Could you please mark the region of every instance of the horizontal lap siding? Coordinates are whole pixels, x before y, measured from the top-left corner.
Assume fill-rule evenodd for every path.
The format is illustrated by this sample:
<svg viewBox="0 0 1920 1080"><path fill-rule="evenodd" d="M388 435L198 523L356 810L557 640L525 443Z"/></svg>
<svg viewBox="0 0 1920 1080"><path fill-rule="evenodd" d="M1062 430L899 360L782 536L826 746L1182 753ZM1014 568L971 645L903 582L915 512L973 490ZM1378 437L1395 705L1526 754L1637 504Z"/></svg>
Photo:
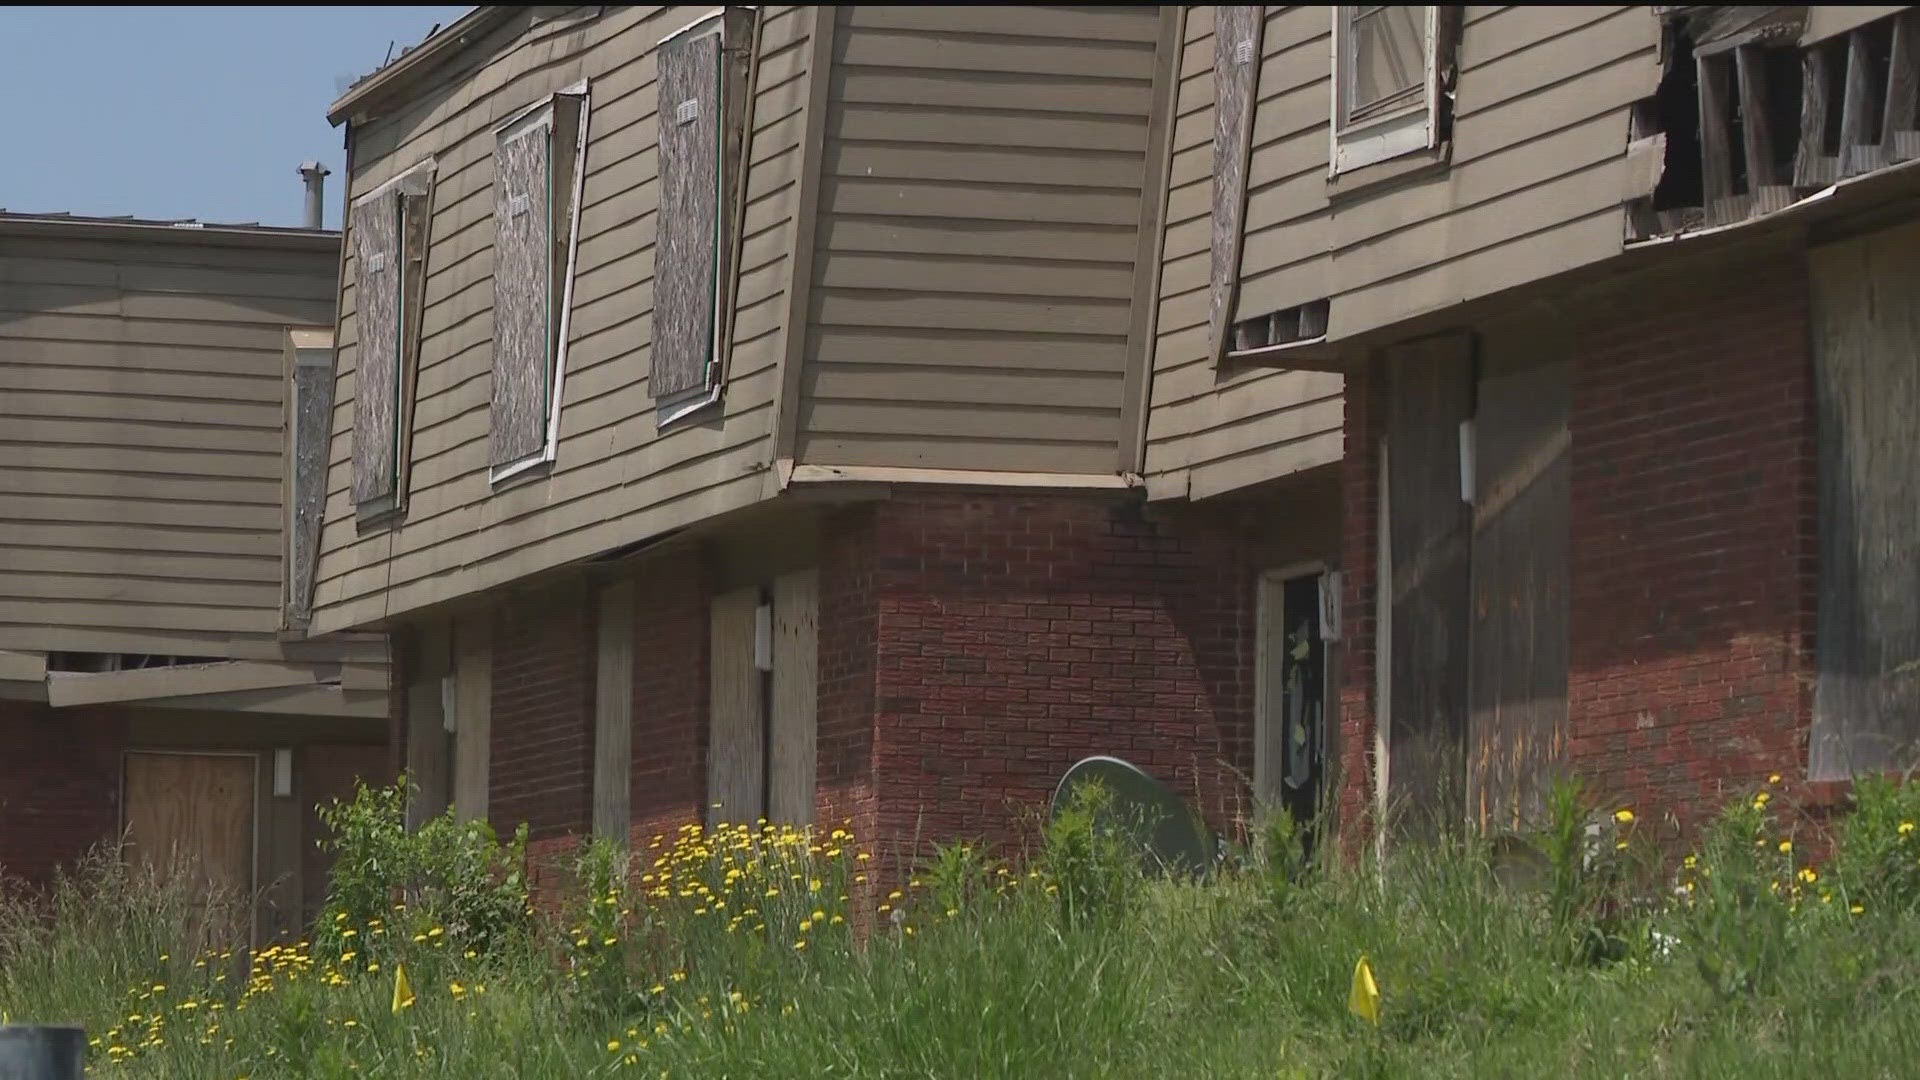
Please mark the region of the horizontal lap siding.
<svg viewBox="0 0 1920 1080"><path fill-rule="evenodd" d="M802 373L796 460L808 463L1112 474L1119 466L1127 345L1159 19L1153 8L849 7L839 10L811 293L807 369Z"/></svg>
<svg viewBox="0 0 1920 1080"><path fill-rule="evenodd" d="M343 288L333 454L317 585L316 625L359 625L499 584L760 499L769 455L771 404L783 336L796 173L813 15L808 8L767 8L752 119L743 256L724 404L706 418L659 433L647 382L652 331L654 242L658 207L655 44L690 20L693 9L614 8L596 22L539 41L515 23L476 48L487 61L420 90L407 110L379 120L356 138L354 192L366 190L431 154L437 169L406 517L396 528L359 534L348 489L355 339L352 287ZM584 77L591 80L589 129L557 453L550 476L492 490L486 458L492 353L492 130L514 112Z"/></svg>
<svg viewBox="0 0 1920 1080"><path fill-rule="evenodd" d="M1255 117L1238 315L1257 315L1325 297L1331 300L1329 337L1348 337L1617 254L1621 246L1625 148L1630 104L1652 93L1658 78L1655 16L1642 7L1469 7L1464 11L1452 151L1448 167L1427 177L1333 195L1327 179L1331 54L1328 7L1269 8ZM1213 48L1211 8L1190 9L1174 128L1147 461L1160 489L1202 495L1333 460L1339 456L1338 377L1253 370L1220 376L1205 358ZM1331 427L1317 433L1288 413L1302 410L1331 418Z"/></svg>
<svg viewBox="0 0 1920 1080"><path fill-rule="evenodd" d="M286 330L291 326L325 326L330 320L338 252L231 248L212 243L158 244L88 238L9 238L0 254L0 648L99 650L225 656L237 640L269 644L279 624Z"/></svg>

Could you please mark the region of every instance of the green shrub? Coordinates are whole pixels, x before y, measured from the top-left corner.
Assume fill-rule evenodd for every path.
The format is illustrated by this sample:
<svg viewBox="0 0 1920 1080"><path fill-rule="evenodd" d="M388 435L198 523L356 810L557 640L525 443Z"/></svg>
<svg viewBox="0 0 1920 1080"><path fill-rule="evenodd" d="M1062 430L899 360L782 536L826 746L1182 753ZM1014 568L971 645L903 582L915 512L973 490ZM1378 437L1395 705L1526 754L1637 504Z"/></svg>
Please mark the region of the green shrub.
<svg viewBox="0 0 1920 1080"><path fill-rule="evenodd" d="M1126 829L1115 825L1112 791L1095 780L1076 785L1064 806L1046 826L1039 861L1041 871L1055 894L1062 921L1070 926L1116 920L1124 916L1138 892L1144 855Z"/></svg>
<svg viewBox="0 0 1920 1080"><path fill-rule="evenodd" d="M1853 785L1853 809L1837 826L1836 858L1831 862L1830 873L1850 908L1857 905L1868 911L1920 912L1920 785L1876 775L1858 778Z"/></svg>

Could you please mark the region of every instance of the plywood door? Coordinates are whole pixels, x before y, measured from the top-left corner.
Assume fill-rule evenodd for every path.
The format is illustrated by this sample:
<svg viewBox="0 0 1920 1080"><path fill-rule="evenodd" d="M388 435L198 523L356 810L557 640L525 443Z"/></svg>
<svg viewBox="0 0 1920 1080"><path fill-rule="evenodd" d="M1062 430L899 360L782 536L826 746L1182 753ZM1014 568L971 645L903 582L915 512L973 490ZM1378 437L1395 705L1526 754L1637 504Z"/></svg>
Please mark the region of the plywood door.
<svg viewBox="0 0 1920 1080"><path fill-rule="evenodd" d="M817 570L803 570L780 576L774 586L771 712L769 717L768 818L778 822L809 825L813 820L817 778L817 624L819 577Z"/></svg>
<svg viewBox="0 0 1920 1080"><path fill-rule="evenodd" d="M198 889L228 898L246 897L253 887L257 757L250 755L129 752L125 761L125 813L131 860L162 873L181 872L192 874Z"/></svg>
<svg viewBox="0 0 1920 1080"><path fill-rule="evenodd" d="M1568 673L1569 379L1565 362L1504 364L1502 357L1490 356L1479 389L1475 418L1475 502L1473 510L1471 647L1468 791L1469 817L1485 829L1508 832L1534 823L1545 807L1548 787L1565 759Z"/></svg>
<svg viewBox="0 0 1920 1080"><path fill-rule="evenodd" d="M1388 350L1388 484L1391 490L1388 526L1391 607L1388 753L1391 757L1389 808L1417 828L1457 820L1464 801L1464 754L1468 684L1469 514L1461 495L1459 429L1471 405L1470 338L1450 334L1416 341Z"/></svg>
<svg viewBox="0 0 1920 1080"><path fill-rule="evenodd" d="M761 589L749 586L714 597L711 602L710 683L711 726L708 753L709 760L708 815L713 822L751 823L764 814L765 776L765 679L755 662L754 638Z"/></svg>

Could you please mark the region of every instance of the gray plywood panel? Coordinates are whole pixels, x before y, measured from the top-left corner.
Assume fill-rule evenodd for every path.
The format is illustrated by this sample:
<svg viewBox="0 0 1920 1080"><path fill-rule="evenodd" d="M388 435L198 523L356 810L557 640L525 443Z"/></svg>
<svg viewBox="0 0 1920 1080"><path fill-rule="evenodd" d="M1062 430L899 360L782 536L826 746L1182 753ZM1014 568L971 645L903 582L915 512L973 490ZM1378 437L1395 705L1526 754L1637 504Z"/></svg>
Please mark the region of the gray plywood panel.
<svg viewBox="0 0 1920 1080"><path fill-rule="evenodd" d="M493 371L488 452L490 465L501 466L538 453L545 445L553 378L551 349L553 254L551 239L553 232L550 167L550 126L535 126L500 142L495 155L495 254L493 304Z"/></svg>
<svg viewBox="0 0 1920 1080"><path fill-rule="evenodd" d="M1232 321L1239 271L1244 216L1246 208L1250 141L1259 72L1265 7L1259 6L1222 6L1215 9L1215 102L1209 310L1209 343L1216 361L1228 349L1227 330Z"/></svg>
<svg viewBox="0 0 1920 1080"><path fill-rule="evenodd" d="M289 618L303 621L310 612L316 555L325 503L335 376L330 348L315 362L302 362L303 353L296 354L293 378L291 508L287 604Z"/></svg>
<svg viewBox="0 0 1920 1080"><path fill-rule="evenodd" d="M1460 492L1459 423L1469 415L1471 342L1463 335L1443 335L1386 349L1388 389L1389 587L1391 601L1389 726L1390 808L1415 830L1456 823L1464 803L1464 751L1468 690L1469 514Z"/></svg>
<svg viewBox="0 0 1920 1080"><path fill-rule="evenodd" d="M769 767L767 816L771 821L806 825L813 820L817 777L817 727L819 571L805 570L779 576L773 590L772 688L769 721Z"/></svg>
<svg viewBox="0 0 1920 1080"><path fill-rule="evenodd" d="M1526 363L1527 358L1501 358L1520 361L1517 367L1487 371L1479 383L1474 424L1475 496L1471 559L1472 586L1468 804L1470 818L1489 830L1511 831L1539 824L1551 784L1566 755L1568 652L1568 568L1570 468L1568 434L1569 366L1566 362Z"/></svg>
<svg viewBox="0 0 1920 1080"><path fill-rule="evenodd" d="M1912 542L1915 521L1920 521L1920 443L1913 434L1920 417L1920 319L1911 300L1920 283L1920 227L1907 226L1815 250L1812 260L1813 337L1818 421L1819 519L1819 603L1815 638L1818 670L1810 748L1811 779L1834 780L1910 765L1920 740L1920 550Z"/></svg>
<svg viewBox="0 0 1920 1080"><path fill-rule="evenodd" d="M704 387L715 346L715 311L719 290L719 228L721 175L720 144L723 109L720 88L721 42L715 33L664 43L659 51L658 114L660 126L659 157L661 204L655 250L655 329L649 392L657 400Z"/></svg>
<svg viewBox="0 0 1920 1080"><path fill-rule="evenodd" d="M713 597L710 607L710 712L708 812L714 822L751 823L764 814L765 761L764 678L754 661L755 620L760 598L760 588L750 586Z"/></svg>
<svg viewBox="0 0 1920 1080"><path fill-rule="evenodd" d="M397 385L401 335L400 196L396 191L357 205L351 214L354 248L357 339L355 354L353 497L355 504L364 504L395 495L397 448Z"/></svg>

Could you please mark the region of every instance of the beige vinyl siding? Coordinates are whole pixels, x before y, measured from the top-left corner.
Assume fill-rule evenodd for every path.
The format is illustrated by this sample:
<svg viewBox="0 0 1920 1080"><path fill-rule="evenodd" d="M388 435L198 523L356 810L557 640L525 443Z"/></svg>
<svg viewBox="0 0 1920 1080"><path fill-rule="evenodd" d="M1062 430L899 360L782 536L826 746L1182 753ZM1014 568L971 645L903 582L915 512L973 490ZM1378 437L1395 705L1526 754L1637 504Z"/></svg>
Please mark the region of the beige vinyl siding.
<svg viewBox="0 0 1920 1080"><path fill-rule="evenodd" d="M353 190L360 193L430 155L438 165L413 425L409 503L405 519L391 528L358 533L347 494L355 334L351 284L342 289L333 459L316 589L316 628L361 625L495 585L754 502L763 495L778 358L782 353L797 170L810 57L811 8L765 8L748 152L747 205L731 359L722 407L658 433L649 387L653 250L658 205L654 46L706 9L617 7L595 20L545 38L520 15L469 49L476 58L413 90L404 109L355 131ZM491 487L486 460L492 331L493 129L517 111L584 78L591 79L586 159L557 450L550 475Z"/></svg>
<svg viewBox="0 0 1920 1080"><path fill-rule="evenodd" d="M1367 186L1366 170L1328 183L1331 44L1328 6L1269 8L1255 115L1238 317L1252 316L1323 298L1331 299L1328 337L1335 342L1617 254L1621 250L1628 111L1657 84L1657 19L1644 6L1467 7L1463 13L1455 116L1449 164L1417 177ZM1147 454L1150 483L1157 494L1208 494L1335 460L1340 454L1338 376L1269 369L1219 373L1206 359L1208 214L1212 160L1212 8L1189 8L1173 139Z"/></svg>
<svg viewBox="0 0 1920 1080"><path fill-rule="evenodd" d="M853 7L838 10L809 311L810 327L800 389L795 461L810 464L1103 474L1119 471L1130 317L1160 18L1156 8Z"/></svg>
<svg viewBox="0 0 1920 1080"><path fill-rule="evenodd" d="M281 248L219 241L144 241L75 224L0 240L0 649L97 651L216 656L272 649L280 612L285 355L288 328L329 322L338 249L320 237L293 237Z"/></svg>

